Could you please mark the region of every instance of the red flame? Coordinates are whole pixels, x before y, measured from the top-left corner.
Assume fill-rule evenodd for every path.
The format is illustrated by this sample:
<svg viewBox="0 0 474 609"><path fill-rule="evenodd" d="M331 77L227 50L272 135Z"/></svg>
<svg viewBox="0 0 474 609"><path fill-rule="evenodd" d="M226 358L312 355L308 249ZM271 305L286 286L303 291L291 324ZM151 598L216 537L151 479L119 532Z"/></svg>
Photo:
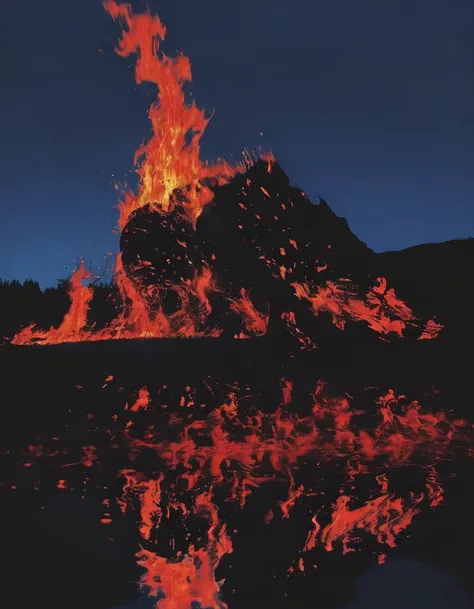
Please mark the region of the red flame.
<svg viewBox="0 0 474 609"><path fill-rule="evenodd" d="M56 344L66 342L97 341L115 339L185 337L208 336L219 336L221 332L214 328L198 329L204 323L211 310L207 295L213 287L212 274L205 266L200 274L196 273L194 280L190 283L183 283L174 287L182 305L174 314L167 316L160 310L159 287L144 292L126 275L119 255L116 262L115 277L122 303L121 312L111 323L101 330L95 330L87 325L87 315L93 294L92 288L82 286L81 281L85 278L91 278L90 274L85 272L83 263L73 275L69 292L71 303L70 309L59 328L52 328L48 331L38 330L32 325L19 332L11 342L17 345L36 344ZM193 305L193 299L197 300L197 307Z"/></svg>
<svg viewBox="0 0 474 609"><path fill-rule="evenodd" d="M140 582L149 589L150 596L156 597L161 593L165 598L156 604L162 609L182 609L191 607L193 602L198 602L200 606L212 609L224 609L228 606L220 600L219 595L220 586L215 577L215 569L224 555L232 552L232 543L226 532L226 526L219 519L217 509L212 500L212 488L207 492L198 495L195 500L193 512L204 518L208 521L207 541L205 548L197 549L191 544L185 554L179 553L179 561L170 561L157 555L149 550L142 549L137 555L139 564L145 568L146 572Z"/></svg>
<svg viewBox="0 0 474 609"><path fill-rule="evenodd" d="M256 336L266 335L269 318L269 312L265 314L258 312L243 287L241 290L241 297L232 301L230 309L242 316L248 330ZM236 337L243 338L248 338L249 336L245 334L241 334Z"/></svg>
<svg viewBox="0 0 474 609"><path fill-rule="evenodd" d="M382 473L374 477L380 487L379 494L352 508L354 498L342 492L333 505L329 523L323 527L315 515L308 521L309 531L302 552L308 552L319 546L331 551L340 542L343 554L356 549L357 530L373 535L379 544L395 547L397 538L410 524L414 516L420 512L424 499L434 508L442 501L442 487L433 464L428 465L424 493L409 493L405 499L389 492L388 467L418 463L415 454L433 457L446 455L454 438L459 439L467 424L461 420L449 420L445 413L424 411L416 400L401 406L404 396L398 396L391 390L378 399L378 421L372 430L358 425L358 419L365 414L363 410L354 409L347 398L329 398L324 395L324 383L317 382L311 415L300 417L293 412L292 383L283 379L281 404L274 413L257 412L252 416L241 416L237 395L231 394L226 402L214 411L207 421L196 420L185 425L178 441L154 438L159 432L148 433L146 439L132 436L130 425L126 436L135 459L141 449L152 450L173 471L183 471L182 478L187 481L187 490L179 497L168 491L165 499L160 489L164 474L154 482L131 470L122 472L126 479L123 509L127 507L127 496L134 492L140 499L141 535L149 541L151 528L159 529L163 514L170 509L179 510L184 518L191 514L204 512L210 523L206 545L197 551L192 544L186 551L179 550L174 560L164 559L151 550L142 550L138 555L139 563L147 570L142 580L152 596L165 595L156 606L163 608L183 609L196 600L216 609L226 606L218 598L219 586L215 578L215 570L223 555L232 551L232 544L213 499L213 486L226 484L231 497L243 509L252 490L264 483L279 483L286 478L289 484L287 499L278 504L282 517L287 518L300 499L319 495L294 478L301 460L312 454L325 464L345 459L347 482L354 483L356 477L373 473L375 458L385 457ZM189 508L184 497L208 484L209 476L214 481L209 489L196 497L194 507ZM274 518L274 511L271 505L264 522L269 525ZM297 568L304 571L304 562L300 557ZM380 554L379 561L385 560L385 554Z"/></svg>
<svg viewBox="0 0 474 609"><path fill-rule="evenodd" d="M397 297L393 288L387 289L387 282L385 278L379 276L378 283L367 292L365 301L359 298L353 284L347 280L339 284L329 281L322 286L311 287L306 283L292 283L295 293L299 299L305 298L310 304L315 315L324 312L329 312L332 316L333 324L342 330L346 323L347 318L357 321L365 322L373 331L385 335L391 332L401 336L408 323L415 326L416 318L412 310L401 300ZM435 338L443 326L431 321L426 326L420 338Z"/></svg>
<svg viewBox="0 0 474 609"><path fill-rule="evenodd" d="M140 188L137 194L127 193L120 207L119 229L123 229L131 212L149 202L162 211L170 211L170 197L175 189L185 189L187 197L184 207L189 218L195 222L203 207L212 199L212 191L201 181L210 178L219 183L225 183L237 170L221 160L213 166L202 162L199 156L200 141L209 121L194 103L187 104L183 89L184 85L191 80L191 68L189 59L182 55L176 58L169 58L163 53L159 54L160 43L165 39L166 31L158 16L149 14L134 15L129 4L119 4L112 0L107 0L104 7L113 18L121 20L124 26L121 39L116 49L117 54L125 58L134 53L137 57L135 76L137 84L148 82L155 84L158 90L157 98L148 111L154 133L150 139L139 148L135 156L135 162L138 166L137 172L140 178Z"/></svg>
<svg viewBox="0 0 474 609"><path fill-rule="evenodd" d="M125 405L127 419L123 433L131 464L139 462L142 451L155 453L157 475L144 474L132 466L119 472L125 483L119 505L124 513L138 503L140 533L144 544L136 558L145 571L141 581L161 609L189 609L194 602L217 609L226 607L220 596L222 581L216 580L216 570L224 556L232 552L232 536L219 514L219 500L232 501L241 509L246 509L248 497L262 484L287 485L286 498L266 507L262 525L273 526L276 519L288 519L298 504L313 506L307 516L307 536L289 572L302 571L314 560L312 552L318 548L330 551L340 548L344 555L368 544L371 535L378 545L394 548L400 535L426 506L435 508L443 501L443 488L436 467L437 461L449 462L455 450L468 452L471 445L470 428L464 420L451 418L443 411L433 412L391 390L378 397L374 411L355 408L348 397L328 397L324 381L318 381L309 406L302 412L293 394L293 382L282 378L280 403L273 412L263 412L248 406L247 388L241 398L234 392L205 418L201 419L192 388L178 389L173 402L160 403L160 391L153 393L145 386L139 390L132 407ZM417 467L423 475L423 487L405 490L403 497L390 490L390 472L401 467ZM326 506L323 479L317 473L323 467L341 480L340 494ZM174 524L169 550L164 556L158 549L162 527L168 531L174 513L185 532L181 537ZM23 458L30 466L33 454L39 459L62 457L65 452L30 445ZM85 445L80 463L88 469L98 465L97 448ZM205 534L193 541L188 528L197 518L205 522ZM374 480L379 488L364 498L366 480ZM160 411L169 414L169 424L152 422ZM63 474L56 486L63 491L73 487ZM302 475L302 467L312 462L311 476ZM112 520L108 511L100 520L106 525ZM210 396L215 396L216 389L205 384ZM379 561L385 561L386 554L378 551ZM112 448L118 448L116 429ZM142 417L149 418L149 424L141 426ZM190 413L181 419L178 412Z"/></svg>
<svg viewBox="0 0 474 609"><path fill-rule="evenodd" d="M71 301L71 305L61 324L57 329L53 327L48 331L34 330L34 324L24 329L17 334L12 341L13 344L21 345L34 343L38 341L44 344L53 344L61 342L79 342L84 340L83 330L87 323L87 315L93 295L92 288L82 285L83 280L87 280L92 278L92 274L86 270L84 261L82 260L79 267L72 275L70 281L69 294Z"/></svg>

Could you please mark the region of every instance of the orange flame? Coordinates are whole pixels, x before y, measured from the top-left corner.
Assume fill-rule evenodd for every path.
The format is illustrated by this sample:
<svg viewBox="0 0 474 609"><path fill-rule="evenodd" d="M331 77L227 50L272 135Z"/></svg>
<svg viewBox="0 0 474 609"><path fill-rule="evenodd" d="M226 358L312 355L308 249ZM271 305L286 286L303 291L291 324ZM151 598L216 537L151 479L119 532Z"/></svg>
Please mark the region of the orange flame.
<svg viewBox="0 0 474 609"><path fill-rule="evenodd" d="M164 53L158 54L161 41L165 39L166 29L157 15L146 14L134 15L130 4L119 4L112 0L107 0L103 5L112 18L121 20L124 25L121 39L115 52L122 57L137 54L135 77L137 84L148 82L155 84L158 90L157 100L151 105L149 112L153 133L150 139L137 150L135 160L140 181L138 194L127 193L120 207L119 229L123 229L130 215L136 209L150 202L157 210L170 211L172 193L177 189L183 189L187 195L183 210L194 223L204 207L212 198L212 191L202 183L208 178L219 184L224 183L238 171L220 159L214 166L203 162L199 159L200 141L209 121L194 103L186 104L183 86L191 80L191 68L189 59L182 55L176 58L169 58Z"/></svg>
<svg viewBox="0 0 474 609"><path fill-rule="evenodd" d="M280 516L286 520L300 500L318 495L298 479L299 465L310 454L318 464L342 462L348 488L359 476L375 472L380 494L353 508L354 499L344 487L332 506L328 524L322 526L315 514L308 521L309 531L302 552L313 550L318 544L330 552L340 540L344 553L354 551L355 532L360 529L374 536L379 544L395 547L397 536L409 526L425 498L432 509L443 501L443 490L434 465L419 465L427 470L424 493L404 499L389 492L388 467L415 464L414 455L435 458L448 453L451 443L465 425L462 420L450 421L445 413L424 412L416 400L402 406L403 396L398 396L391 390L377 400L376 424L363 428L356 425L364 411L353 408L347 397L326 398L322 381L317 383L309 412L300 416L293 408L293 383L282 379L282 399L275 412L252 411L252 415L242 416L234 393L205 419L184 423L174 442L148 425L144 437L136 436L133 420L126 423L124 437L128 443L132 462L141 450L152 451L165 465L158 476L145 475L131 468L119 472L126 481L119 504L124 513L135 498L139 500L139 533L146 544L136 556L145 573L140 581L156 599L160 609L189 609L195 603L210 609L226 609L215 573L223 557L233 551L231 538L215 504L214 488L226 485L230 499L244 509L248 495L264 483L282 481L288 484L287 499L278 502ZM208 184L223 184L238 171L222 161L210 166L199 159L199 143L208 123L202 110L186 103L183 88L191 79L190 61L184 56L171 59L158 51L167 31L157 16L133 14L130 6L107 0L104 7L114 19L122 19L125 28L116 52L123 57L137 54L136 83L147 81L157 85L158 96L149 111L153 134L136 152L135 162L140 180L137 194L127 193L120 209L119 226L122 230L133 211L150 202L156 212L167 213L176 205L175 190L183 191L180 203L187 218L194 224L213 194ZM211 308L209 293L217 288L211 270L205 266L195 272L193 280L173 286L181 305L175 313L166 315L160 303L160 286L145 289L126 276L120 254L116 260L115 279L122 302L120 314L106 327L98 331L86 325L93 289L81 283L92 276L82 262L71 278L69 294L72 303L59 328L45 331L29 326L14 337L13 344L45 344L125 338L219 336L220 329L205 327ZM416 325L416 316L381 277L361 301L352 286L330 282L315 288L305 283L292 283L297 298L308 300L315 314L329 312L336 327L343 329L347 319L364 322L376 333L402 335L407 325ZM185 528L187 515L204 519L207 524L205 539L197 545L188 541L169 559L151 550L160 526L173 510L180 512ZM266 333L270 314L258 311L243 288L240 297L231 301L230 308L244 319L247 331L257 337ZM132 406L124 406L131 416L145 417L154 409L149 389L142 386ZM314 348L313 342L298 329L293 312L281 315L305 349ZM97 448L89 444L83 447L82 465L90 469L98 464ZM442 327L431 319L418 339L434 338ZM29 456L52 456L40 446L29 446ZM178 407L192 409L195 401L181 396ZM270 508L264 521L269 526L279 512ZM271 153L264 157L270 174L275 160ZM177 477L187 482L185 491L178 490ZM57 489L69 489L66 479L59 479ZM173 471L174 484L168 485L168 471ZM280 267L280 278L286 279L286 267ZM304 561L300 557L297 567L304 572ZM244 331L236 338L248 338Z"/></svg>
<svg viewBox="0 0 474 609"><path fill-rule="evenodd" d="M395 536L409 526L413 518L420 510L416 507L421 501L423 496L416 498L414 506L406 506L401 498L397 498L385 492L378 497L369 501L361 507L350 511L348 504L350 500L349 496L341 495L337 500L333 509L332 522L323 529L321 535L321 540L327 551L331 551L336 540L341 539L343 546L343 554L355 550L348 546L351 532L357 528L366 530L376 537L379 543L384 543L392 548L396 546Z"/></svg>
<svg viewBox="0 0 474 609"><path fill-rule="evenodd" d="M397 297L393 288L387 289L387 282L385 278L378 277L378 284L369 289L364 300L359 298L355 288L348 279L344 284L337 284L331 281L327 281L324 286L311 287L308 283L291 283L297 298L308 300L316 316L321 312L331 312L333 324L343 331L348 317L354 321L364 321L373 331L385 335L392 332L401 337L407 324L415 325L416 317L413 312L402 300ZM431 320L426 325L420 338L435 338L442 327Z"/></svg>
<svg viewBox="0 0 474 609"><path fill-rule="evenodd" d="M92 274L86 270L84 260L82 260L77 270L72 274L68 293L71 300L71 305L62 322L58 328L51 327L49 331L35 330L33 324L25 328L21 331L13 338L12 343L19 345L30 344L36 342L41 342L44 344L55 344L61 342L79 342L84 340L84 329L87 324L87 315L93 295L92 288L82 285L83 280L87 280L92 278Z"/></svg>
<svg viewBox="0 0 474 609"><path fill-rule="evenodd" d="M178 199L183 213L194 225L202 210L214 195L209 185L221 185L253 161L249 157L244 164L234 168L220 160L213 165L199 159L200 141L208 123L203 111L186 102L183 87L192 80L190 64L188 57L170 58L159 52L160 42L164 40L166 31L158 16L149 14L134 15L129 4L119 4L113 0L107 0L103 5L112 18L122 20L124 27L116 52L123 57L135 54L137 58L135 77L138 84L146 81L155 84L158 91L156 100L148 110L153 132L150 139L140 147L135 156L135 162L140 180L137 194L128 192L119 206L119 228L123 229L133 211L149 203L155 211L170 212ZM215 286L211 271L204 265L191 284L176 285L174 289L181 304L174 314L167 316L161 310L158 287L152 290L136 284L125 274L120 253L117 257L114 277L122 302L122 312L104 329L95 331L87 327L87 315L94 288L81 286L81 280L92 277L84 272L84 264L72 275L70 291L71 306L60 327L48 331L38 330L32 325L19 332L11 342L18 345L89 341L127 338L219 336L221 331L214 328L201 329L211 311L208 294ZM258 314L253 312L251 302L239 306L245 319L259 335L264 333ZM265 157L270 171L274 159L271 153ZM178 189L184 196L172 197ZM197 310L193 303L196 298L198 302Z"/></svg>
<svg viewBox="0 0 474 609"><path fill-rule="evenodd" d="M16 345L39 344L57 344L65 342L95 341L117 339L186 337L207 336L219 336L221 331L214 328L199 329L204 325L211 309L207 296L213 285L212 275L209 269L203 268L201 274L197 273L193 281L175 286L175 290L179 297L181 304L179 309L167 317L160 308L159 288L143 291L125 274L119 253L116 260L115 277L122 303L122 310L114 320L103 329L95 330L87 326L87 315L93 294L93 288L82 286L82 279L91 279L91 274L85 271L84 263L72 274L69 294L71 301L71 306L59 328L46 331L34 329L34 324L20 331L11 342Z"/></svg>
<svg viewBox="0 0 474 609"><path fill-rule="evenodd" d="M256 336L260 336L265 334L267 330L269 318L269 311L265 314L257 311L243 287L241 290L241 297L234 300L231 304L230 308L237 313L244 319L247 329ZM249 336L245 334L241 334L236 337L244 338L248 338Z"/></svg>
<svg viewBox="0 0 474 609"><path fill-rule="evenodd" d="M142 409L147 409L150 402L150 394L147 388L144 387L139 390L139 394L134 404L130 407L131 412L136 412Z"/></svg>

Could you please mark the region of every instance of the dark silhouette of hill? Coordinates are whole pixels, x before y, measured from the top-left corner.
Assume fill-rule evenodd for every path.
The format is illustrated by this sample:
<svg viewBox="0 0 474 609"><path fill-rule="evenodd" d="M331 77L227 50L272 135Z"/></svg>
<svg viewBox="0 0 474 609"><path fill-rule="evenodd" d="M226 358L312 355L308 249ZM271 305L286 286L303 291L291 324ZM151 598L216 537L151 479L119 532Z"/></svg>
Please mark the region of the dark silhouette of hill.
<svg viewBox="0 0 474 609"><path fill-rule="evenodd" d="M289 179L278 164L260 160L244 174L239 174L227 185L215 189L215 197L198 219L195 232L188 220L180 214L178 207L162 223L149 204L133 213L121 236L121 251L128 274L148 285L191 278L196 262L204 260L217 277L217 281L226 296L237 296L244 287L258 310L263 311L270 305L270 325L274 334L286 332L280 328L282 311L294 310L299 320L309 330L315 323L314 317L305 304L296 301L290 281L320 281L323 276L318 270L328 267L324 279L355 274L358 268L364 270L358 275L366 281L365 273L372 251L351 232L345 220L336 216L324 200L314 206L301 190L290 186ZM230 314L218 296L213 299L214 317ZM286 282L276 281L282 272L288 273ZM233 335L236 321L231 319L229 335ZM187 194L177 193L178 200Z"/></svg>
<svg viewBox="0 0 474 609"><path fill-rule="evenodd" d="M396 288L399 295L423 317L435 316L446 326L440 340L462 341L466 343L472 338L474 329L473 319L474 275L474 239L458 239L445 242L419 245L399 251L387 252L375 255L375 266L378 272L383 273Z"/></svg>
<svg viewBox="0 0 474 609"><path fill-rule="evenodd" d="M397 252L374 253L352 233L345 220L337 217L323 200L314 206L300 190L293 187L279 165L261 161L225 186L215 189L215 199L203 212L194 231L178 211L168 216L166 226L148 206L134 213L122 234L121 249L127 275L150 285L192 278L191 264L203 260L212 268L223 291L214 295L212 321L224 328L223 338L110 341L23 348L6 344L0 348L2 503L0 587L6 588L8 609L38 605L56 609L104 609L132 600L141 572L133 557L142 541L137 532L137 516L123 516L113 501L109 507L112 523L101 525L105 500L120 496L122 488L116 472L129 466L126 450L119 440L124 427L123 408L144 385L155 395L166 385L173 413L186 386L197 389L193 399L200 409L189 409L188 417L208 418L227 392L238 385L245 395L244 404L271 413L281 401L281 378L293 381L293 410L303 412L317 380L324 379L332 396L351 395L358 406L374 412L373 396L392 388L434 409L442 408L472 421L471 366L468 356L472 334L472 278L474 247L472 239L422 245ZM246 531L236 538L232 560L223 559L218 575L226 578L224 597L230 608L325 609L351 600L354 581L373 560L370 553L319 552L317 570L287 578L287 569L307 536L306 503L295 507L292 519L267 527L262 525L268 506L284 499L286 490L263 487L252 493L247 513L222 502L222 513L230 529ZM472 463L460 457L453 479L446 473L444 505L418 516L391 556L416 558L440 565L460 579L473 597L471 548L474 541ZM316 287L349 278L362 295L381 275L422 320L435 317L444 327L436 340L418 340L421 328L406 326L403 339L395 336L387 343L363 321L347 321L344 331L333 324L330 311L314 315L306 299L296 299L292 284L309 282ZM32 322L43 328L59 324L69 305L66 282L42 291L34 280L24 282L0 282L0 335L8 337ZM238 296L243 286L261 311L270 303L270 321L267 335L245 340L232 339L239 322L229 309L229 298ZM89 318L100 329L115 315L117 302L116 287L98 284ZM336 467L317 466L308 458L297 473L305 480L324 479L328 496L337 496L341 479ZM58 448L59 470L45 460L24 466L29 447L48 441ZM300 328L318 347L302 351L281 315L292 310ZM95 445L100 465L89 470L86 488L79 472L82 446ZM156 457L146 453L139 466L151 476L156 470ZM407 488L407 472L394 473L394 491ZM189 534L197 538L201 533L197 525ZM163 424L163 413L157 413L156 425ZM59 477L66 488L57 490ZM175 193L178 201L187 193Z"/></svg>

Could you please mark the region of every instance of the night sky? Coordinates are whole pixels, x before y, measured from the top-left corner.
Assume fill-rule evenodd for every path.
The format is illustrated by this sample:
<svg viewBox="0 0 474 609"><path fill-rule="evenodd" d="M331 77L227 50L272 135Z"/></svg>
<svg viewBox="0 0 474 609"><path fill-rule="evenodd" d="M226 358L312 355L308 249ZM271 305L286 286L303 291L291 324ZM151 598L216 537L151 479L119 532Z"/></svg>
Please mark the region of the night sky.
<svg viewBox="0 0 474 609"><path fill-rule="evenodd" d="M301 187L314 202L321 194L338 215L346 216L353 231L374 250L398 249L419 243L474 236L474 3L470 0L400 0L391 3L378 0L242 0L230 3L222 0L162 0L148 3L169 29L163 49L171 56L179 49L191 58L194 79L193 94L199 106L214 114L201 146L204 159L240 157L243 148L256 149L259 144L272 149L294 185ZM0 113L1 152L0 175L0 278L37 279L44 287L69 274L82 255L97 273L104 271L107 250L117 250L117 237L112 231L117 219L115 181L134 183L133 154L150 129L146 113L154 91L149 85L135 86L131 60L117 57L113 50L121 30L104 11L99 0L25 0L2 6Z"/></svg>

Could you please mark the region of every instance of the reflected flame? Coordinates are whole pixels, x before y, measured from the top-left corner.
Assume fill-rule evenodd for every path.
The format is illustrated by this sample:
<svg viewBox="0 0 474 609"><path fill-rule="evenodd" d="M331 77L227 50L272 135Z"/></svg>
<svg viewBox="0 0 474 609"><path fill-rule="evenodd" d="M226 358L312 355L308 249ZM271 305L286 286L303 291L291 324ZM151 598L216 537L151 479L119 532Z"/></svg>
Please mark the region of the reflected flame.
<svg viewBox="0 0 474 609"><path fill-rule="evenodd" d="M267 505L262 526L273 526L290 518L297 505L309 507L306 538L295 564L300 571L314 561L314 551L340 549L344 555L366 546L371 535L377 544L391 548L397 546L397 539L425 507L436 508L443 501L443 488L435 464L439 460L447 461L464 446L466 454L472 443L472 427L460 419L451 419L444 411L432 412L390 390L378 397L375 410L370 413L355 407L347 397L328 397L324 381L318 381L306 414L298 414L291 381L282 378L280 403L274 412L264 412L241 404L241 397L233 392L205 418L199 418L199 410L193 399L185 400L179 388L168 421L154 422L161 409L159 394L142 387L132 407L125 405L127 421L122 433L131 466L118 472L124 481L122 497L117 501L123 513L138 506L140 535L144 543L137 555L138 563L145 569L141 581L161 609L189 609L194 602L216 609L227 607L220 597L223 580L216 580L216 570L224 557L233 552L233 541L219 512L222 499L245 511L248 497L263 485L287 485L286 499ZM390 471L402 467L418 468L424 475L416 492L408 487L402 497L390 491ZM324 470L341 481L340 493L330 506L325 507ZM39 459L60 458L64 451L51 452L42 445L28 447L25 457L30 466L33 454ZM142 452L149 454L155 455L153 468L157 475L143 473L134 468ZM95 446L85 446L82 463L88 470L99 462ZM197 414L189 420L178 415L182 409ZM379 486L367 496L367 482L372 480ZM72 484L62 477L57 488L68 489ZM167 550L163 554L163 533L167 538L172 531ZM119 448L115 431L112 449ZM205 385L213 397L216 388ZM186 387L188 397L197 390ZM196 521L202 522L196 538ZM165 411L173 404L166 399ZM379 552L379 560L385 560L385 554Z"/></svg>

